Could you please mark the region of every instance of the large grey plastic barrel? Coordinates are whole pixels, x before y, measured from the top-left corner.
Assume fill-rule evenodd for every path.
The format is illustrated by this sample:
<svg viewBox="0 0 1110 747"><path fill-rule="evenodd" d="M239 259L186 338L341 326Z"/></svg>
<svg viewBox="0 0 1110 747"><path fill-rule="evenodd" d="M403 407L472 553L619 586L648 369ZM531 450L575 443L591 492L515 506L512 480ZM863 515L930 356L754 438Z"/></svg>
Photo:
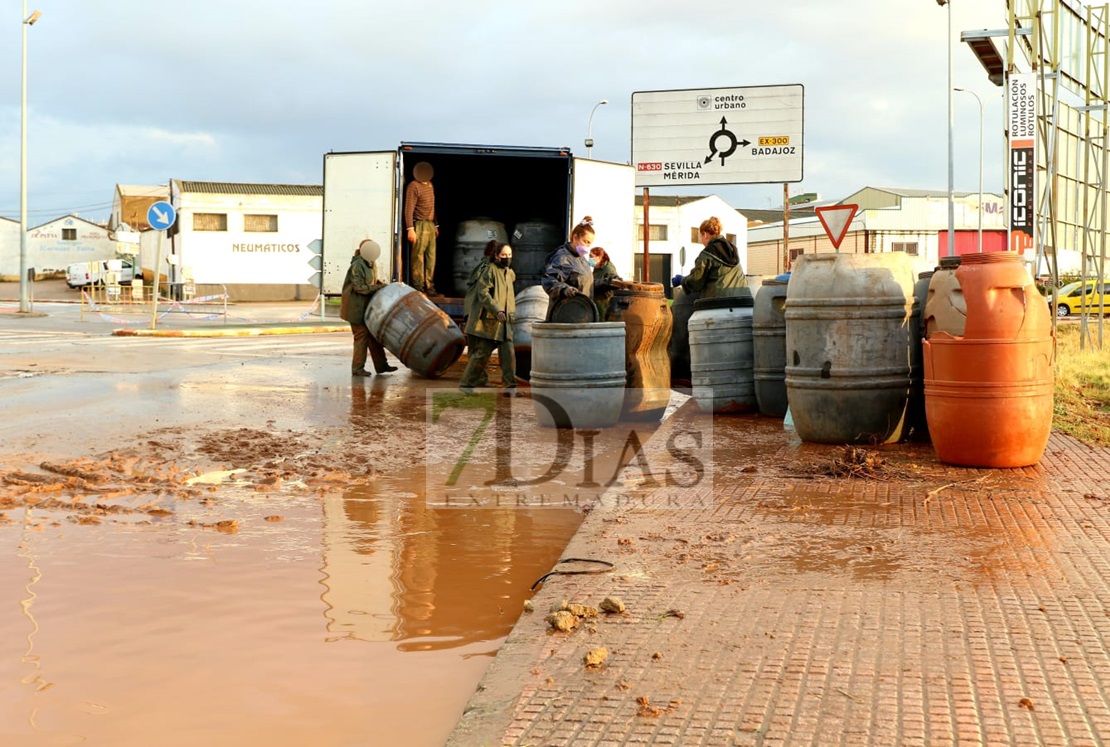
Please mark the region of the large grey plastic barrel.
<svg viewBox="0 0 1110 747"><path fill-rule="evenodd" d="M513 340L516 359L516 376L526 379L530 378L533 341L532 331L533 325L546 319L550 298L541 286L536 285L526 288L516 295L515 300L516 310L513 325Z"/></svg>
<svg viewBox="0 0 1110 747"><path fill-rule="evenodd" d="M453 274L455 291L462 296L466 294L469 275L482 259L485 248L489 241L495 239L503 243L507 242L507 234L504 224L486 217L478 217L468 220L461 221L456 229Z"/></svg>
<svg viewBox="0 0 1110 747"><path fill-rule="evenodd" d="M550 222L539 220L528 220L515 223L509 241L513 248L513 267L516 274L515 290L519 293L526 288L540 284L545 266L545 260L550 253L564 241L559 226Z"/></svg>
<svg viewBox="0 0 1110 747"><path fill-rule="evenodd" d="M929 287L934 271L919 273L914 288L914 302L911 323L911 376L912 384L907 419L907 430L906 437L916 441L929 441L924 399L924 381L922 341L924 337L924 311L928 296Z"/></svg>
<svg viewBox="0 0 1110 747"><path fill-rule="evenodd" d="M464 333L442 310L410 286L397 282L387 285L373 295L367 307L365 323L376 339L408 368L427 378L437 378L461 356L464 344Z"/></svg>
<svg viewBox="0 0 1110 747"><path fill-rule="evenodd" d="M783 416L789 407L785 379L786 355L786 340L785 308L787 297L787 280L769 279L763 282L755 297L752 326L754 357L753 373L755 394L759 410L762 414L772 416Z"/></svg>
<svg viewBox="0 0 1110 747"><path fill-rule="evenodd" d="M687 293L680 287L674 287L673 292L673 302L671 308L673 321L671 338L668 344L668 354L670 359L672 383L688 381L691 375L690 366L690 353L688 327L688 323L693 311L693 304L699 298L699 293Z"/></svg>
<svg viewBox="0 0 1110 747"><path fill-rule="evenodd" d="M916 276L910 259L903 253L863 254L804 254L793 271L788 285L788 302L785 310L787 355L786 382L792 418L799 437L806 442L878 444L897 441L903 436L911 379L911 317Z"/></svg>
<svg viewBox="0 0 1110 747"><path fill-rule="evenodd" d="M538 322L532 326L533 352L531 377L532 395L537 419L541 425L548 427L596 428L616 425L621 414L626 377L625 362L625 324L621 322L570 324Z"/></svg>
<svg viewBox="0 0 1110 747"><path fill-rule="evenodd" d="M756 409L753 375L753 347L752 328L753 300L751 296L700 299L694 303L694 310L688 324L690 348L692 395L701 410L712 412L748 412Z"/></svg>

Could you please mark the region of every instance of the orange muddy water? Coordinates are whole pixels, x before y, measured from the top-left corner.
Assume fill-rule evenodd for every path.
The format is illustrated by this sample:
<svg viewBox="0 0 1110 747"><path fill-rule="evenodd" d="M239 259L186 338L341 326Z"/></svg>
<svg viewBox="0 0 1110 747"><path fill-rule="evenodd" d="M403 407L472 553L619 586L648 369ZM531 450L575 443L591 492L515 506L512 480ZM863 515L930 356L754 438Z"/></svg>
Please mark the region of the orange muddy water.
<svg viewBox="0 0 1110 747"><path fill-rule="evenodd" d="M382 482L309 501L244 491L219 516L235 514L235 527L204 526L204 509L142 520L75 524L52 511L27 507L7 512L13 521L1 527L0 579L7 603L0 612L0 731L4 745L308 745L443 744L490 659L517 618L531 583L552 567L581 516L566 510L432 510L403 485Z"/></svg>

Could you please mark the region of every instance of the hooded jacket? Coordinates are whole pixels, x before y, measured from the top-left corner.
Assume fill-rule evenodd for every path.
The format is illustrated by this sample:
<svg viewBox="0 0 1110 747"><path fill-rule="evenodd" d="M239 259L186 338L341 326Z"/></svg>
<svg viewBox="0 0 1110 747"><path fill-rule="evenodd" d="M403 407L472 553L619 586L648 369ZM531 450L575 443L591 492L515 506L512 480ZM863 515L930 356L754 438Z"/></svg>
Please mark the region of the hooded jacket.
<svg viewBox="0 0 1110 747"><path fill-rule="evenodd" d="M366 312L370 298L378 290L386 284L378 281L374 264L368 263L363 259L360 253L356 252L353 256L343 283L340 310L340 318L350 323L364 325Z"/></svg>
<svg viewBox="0 0 1110 747"><path fill-rule="evenodd" d="M693 269L680 283L685 293L700 292L702 298L750 295L747 281L739 261L737 248L725 238L719 235L711 240L698 256Z"/></svg>
<svg viewBox="0 0 1110 747"><path fill-rule="evenodd" d="M464 304L470 312L467 321L465 330L466 334L502 342L512 341L512 326L515 314L515 299L514 292L515 272L509 268L503 268L493 262L487 262L478 272L473 285L468 291ZM505 322L497 319L497 312L504 312L506 316Z"/></svg>
<svg viewBox="0 0 1110 747"><path fill-rule="evenodd" d="M564 296L568 288L572 287L588 298L592 298L593 286L593 270L585 257L580 257L569 242L556 249L548 259L542 279L542 286L553 301Z"/></svg>

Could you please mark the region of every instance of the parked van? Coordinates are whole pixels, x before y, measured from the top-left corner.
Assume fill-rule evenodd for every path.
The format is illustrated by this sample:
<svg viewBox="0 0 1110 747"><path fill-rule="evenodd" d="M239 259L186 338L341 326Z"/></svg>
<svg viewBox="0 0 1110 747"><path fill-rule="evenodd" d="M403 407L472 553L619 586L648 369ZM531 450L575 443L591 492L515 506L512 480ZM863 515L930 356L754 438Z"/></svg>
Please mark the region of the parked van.
<svg viewBox="0 0 1110 747"><path fill-rule="evenodd" d="M1067 317L1075 313L1098 314L1100 310L1100 301L1103 315L1110 313L1110 282L1100 283L1096 280L1092 279L1083 282L1079 281L1066 284L1055 293L1055 312L1058 317ZM1050 292L1048 299L1051 308L1054 302Z"/></svg>
<svg viewBox="0 0 1110 747"><path fill-rule="evenodd" d="M95 260L70 264L67 268L66 275L67 284L71 289L75 289L87 286L104 284L109 278L109 273L115 273L117 282L121 284L130 283L136 276L135 267L133 261L128 259L111 259L107 260Z"/></svg>

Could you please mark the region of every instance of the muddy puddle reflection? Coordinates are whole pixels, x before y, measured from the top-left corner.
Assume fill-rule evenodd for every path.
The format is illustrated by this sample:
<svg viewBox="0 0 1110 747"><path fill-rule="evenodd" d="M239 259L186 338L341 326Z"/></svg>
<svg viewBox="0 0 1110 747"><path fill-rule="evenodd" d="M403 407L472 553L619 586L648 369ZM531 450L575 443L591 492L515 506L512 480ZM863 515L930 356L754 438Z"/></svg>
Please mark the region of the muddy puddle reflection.
<svg viewBox="0 0 1110 747"><path fill-rule="evenodd" d="M47 511L24 509L8 512L12 522L0 527L0 584L5 602L0 611L0 744L7 745L303 745L442 745L496 650L520 614L531 583L552 568L582 515L568 510L483 510L474 512L428 508L407 478L385 479L321 496L317 500L269 495L220 493L224 514L232 503L239 530L227 534L177 516L142 524L75 525Z"/></svg>

